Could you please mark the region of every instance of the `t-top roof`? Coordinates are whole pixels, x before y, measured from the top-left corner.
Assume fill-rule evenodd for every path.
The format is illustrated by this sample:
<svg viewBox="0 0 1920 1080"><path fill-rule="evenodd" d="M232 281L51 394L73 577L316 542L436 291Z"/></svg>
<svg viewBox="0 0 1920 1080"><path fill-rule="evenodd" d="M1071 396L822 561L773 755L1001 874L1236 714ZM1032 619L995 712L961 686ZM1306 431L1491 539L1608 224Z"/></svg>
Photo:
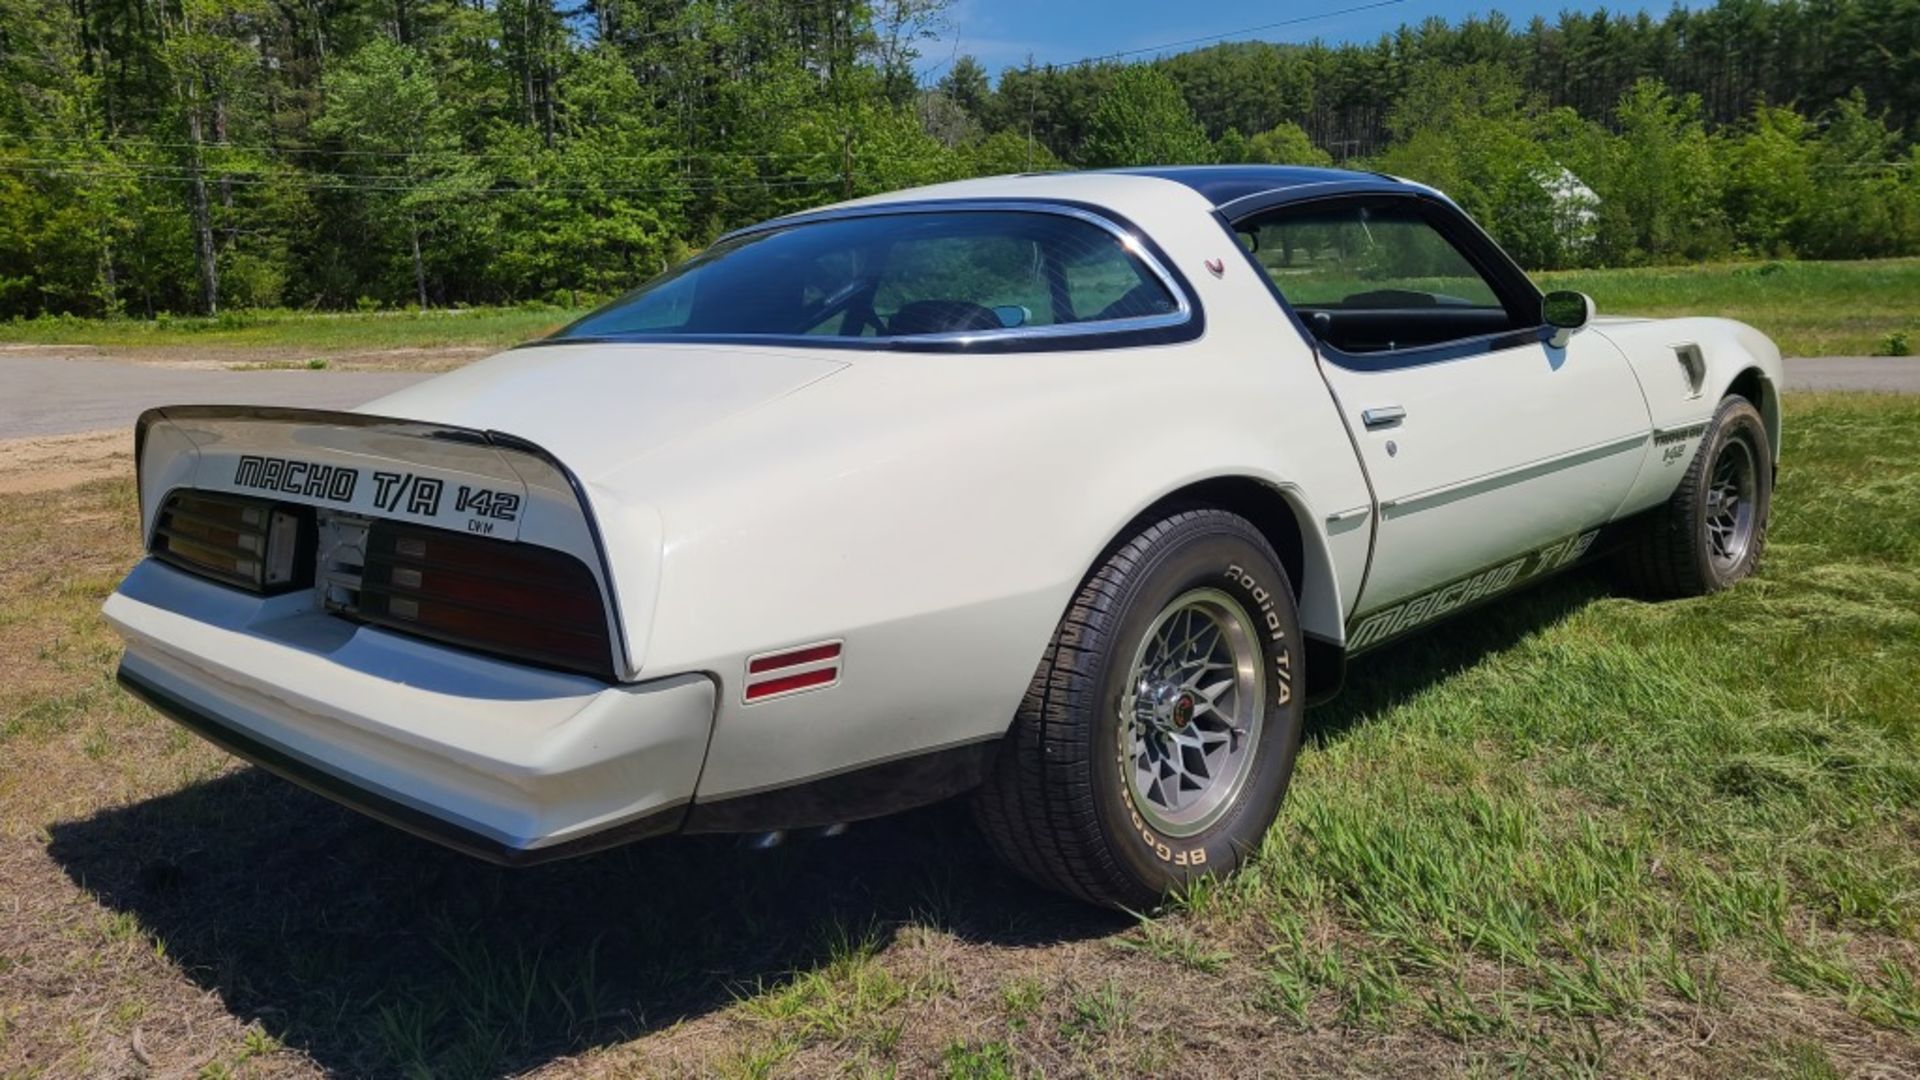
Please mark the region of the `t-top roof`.
<svg viewBox="0 0 1920 1080"><path fill-rule="evenodd" d="M1341 184L1392 187L1403 187L1403 182L1384 174L1320 167L1283 165L1236 164L1142 167L1107 170L1111 172L1160 178L1186 185L1217 207L1251 195L1311 185Z"/></svg>

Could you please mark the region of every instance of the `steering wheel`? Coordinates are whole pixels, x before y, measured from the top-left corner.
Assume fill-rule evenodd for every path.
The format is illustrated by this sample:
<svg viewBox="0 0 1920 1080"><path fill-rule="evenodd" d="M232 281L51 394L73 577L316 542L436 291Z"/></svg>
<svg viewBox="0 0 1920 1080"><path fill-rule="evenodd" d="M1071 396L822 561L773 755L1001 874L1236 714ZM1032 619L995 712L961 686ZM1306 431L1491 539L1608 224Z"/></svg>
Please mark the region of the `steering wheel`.
<svg viewBox="0 0 1920 1080"><path fill-rule="evenodd" d="M803 332L809 332L839 315L846 316L839 329L839 336L857 336L869 326L882 333L886 329L872 310L871 299L877 289L877 281L866 278L854 278L818 302L809 313L803 324Z"/></svg>

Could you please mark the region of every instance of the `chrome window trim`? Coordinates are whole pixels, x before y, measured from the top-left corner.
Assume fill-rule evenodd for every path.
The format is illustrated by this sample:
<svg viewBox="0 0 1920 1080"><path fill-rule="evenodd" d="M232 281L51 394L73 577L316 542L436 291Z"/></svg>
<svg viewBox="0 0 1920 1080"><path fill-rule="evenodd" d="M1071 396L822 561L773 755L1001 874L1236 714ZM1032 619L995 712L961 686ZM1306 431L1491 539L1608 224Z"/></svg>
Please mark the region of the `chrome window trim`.
<svg viewBox="0 0 1920 1080"><path fill-rule="evenodd" d="M1304 341L1316 355L1343 368L1358 371L1386 371L1475 357L1505 348L1524 346L1530 339L1545 342L1552 328L1528 322L1497 332L1408 347L1351 354L1319 340L1252 251L1239 242L1239 225L1270 213L1377 200L1436 208L1452 227L1464 229L1466 243L1432 220L1428 223L1461 254L1501 297L1503 288L1513 289L1514 299L1528 298L1522 308L1537 310L1542 294L1535 283L1477 221L1441 192L1421 184L1390 178L1391 187L1381 188L1366 184L1302 185L1244 197L1233 202L1251 204L1231 216L1217 210L1216 219ZM1301 188L1335 186L1338 190L1296 195L1290 194Z"/></svg>
<svg viewBox="0 0 1920 1080"><path fill-rule="evenodd" d="M1043 213L1080 220L1102 229L1119 241L1126 253L1141 262L1175 302L1175 310L1164 314L978 331L958 331L894 336L880 339L852 338L836 335L717 335L723 337L761 337L820 343L876 340L906 343L941 343L970 344L975 342L1104 335L1181 326L1192 320L1196 308L1179 280L1135 232L1090 209L1065 203L1026 199L969 199L965 200L929 200L830 208L777 218L723 234L714 244L766 232L836 220L909 214L964 212ZM710 335L659 335L677 340L698 341Z"/></svg>
<svg viewBox="0 0 1920 1080"><path fill-rule="evenodd" d="M1314 190L1330 187L1350 188L1356 185L1354 179L1316 181L1276 187L1243 195L1216 206L1216 212L1229 217L1233 217L1243 212L1235 209L1243 203L1263 209L1278 202L1313 199L1320 193ZM1392 187L1375 190L1393 191Z"/></svg>

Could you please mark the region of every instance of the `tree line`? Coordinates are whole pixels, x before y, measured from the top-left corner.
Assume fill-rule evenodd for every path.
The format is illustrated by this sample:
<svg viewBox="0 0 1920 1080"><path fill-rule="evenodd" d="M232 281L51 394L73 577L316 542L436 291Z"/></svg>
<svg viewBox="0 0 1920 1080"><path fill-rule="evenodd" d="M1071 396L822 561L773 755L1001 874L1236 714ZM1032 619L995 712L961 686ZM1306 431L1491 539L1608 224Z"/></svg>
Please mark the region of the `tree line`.
<svg viewBox="0 0 1920 1080"><path fill-rule="evenodd" d="M1110 60L989 71L966 55L926 71L919 53L941 24L945 0L0 0L0 318L57 314L146 316L276 306L325 308L582 301L631 287L740 224L842 198L977 174L1170 162L1334 163L1426 180L1454 195L1528 266L1605 265L1735 256L1859 257L1920 252L1920 0L1731 0L1663 16L1569 13L1517 28L1499 17L1403 26L1366 45L1230 43L1133 64Z"/></svg>

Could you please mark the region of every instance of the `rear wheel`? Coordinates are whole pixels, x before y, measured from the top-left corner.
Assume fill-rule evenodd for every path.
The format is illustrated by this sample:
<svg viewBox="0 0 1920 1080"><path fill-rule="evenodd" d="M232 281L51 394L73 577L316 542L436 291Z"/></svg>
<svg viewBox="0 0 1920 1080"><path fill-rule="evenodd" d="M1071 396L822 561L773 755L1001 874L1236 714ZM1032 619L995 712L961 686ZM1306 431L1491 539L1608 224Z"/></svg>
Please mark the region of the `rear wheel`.
<svg viewBox="0 0 1920 1080"><path fill-rule="evenodd" d="M1620 554L1619 566L1626 583L1636 592L1655 597L1696 596L1724 589L1754 573L1765 547L1771 503L1772 455L1765 423L1755 406L1742 396L1724 398L1682 481L1666 505L1652 513L1643 530Z"/></svg>
<svg viewBox="0 0 1920 1080"><path fill-rule="evenodd" d="M1196 876L1229 871L1257 847L1276 814L1294 763L1302 727L1297 617L1291 585L1274 551L1251 523L1221 510L1196 510L1168 516L1135 534L1087 579L1055 633L987 781L975 798L976 816L989 840L1006 862L1040 883L1104 905L1142 910Z"/></svg>

